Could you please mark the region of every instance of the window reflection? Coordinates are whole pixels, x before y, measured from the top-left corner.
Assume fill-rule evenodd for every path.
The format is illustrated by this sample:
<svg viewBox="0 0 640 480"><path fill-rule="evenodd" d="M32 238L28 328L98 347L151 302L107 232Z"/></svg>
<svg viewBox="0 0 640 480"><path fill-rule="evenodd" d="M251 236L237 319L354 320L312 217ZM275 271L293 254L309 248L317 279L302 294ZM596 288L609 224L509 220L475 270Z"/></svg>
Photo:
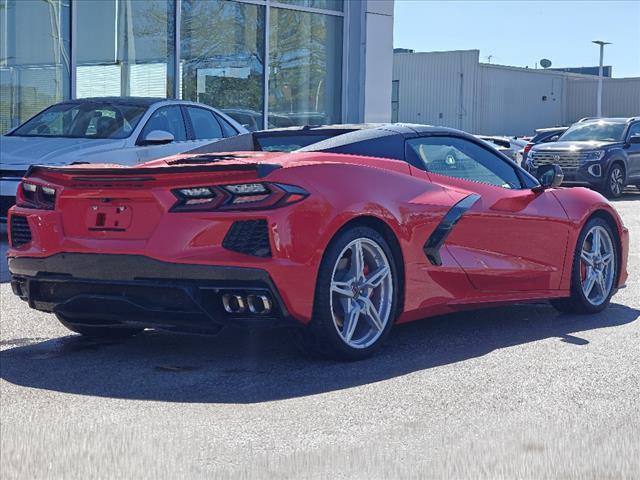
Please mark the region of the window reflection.
<svg viewBox="0 0 640 480"><path fill-rule="evenodd" d="M100 96L142 96L161 97L172 96L172 85L170 81L173 69L174 0L77 0L77 33L78 37L76 57L78 66L76 72L77 98Z"/></svg>
<svg viewBox="0 0 640 480"><path fill-rule="evenodd" d="M76 9L75 36L75 97L126 96L174 97L176 90L181 98L204 103L220 108L251 130L303 124L333 123L341 121L342 29L344 0L274 0L270 2L241 2L233 0L0 0L0 134L18 125L48 106L71 97L70 13L72 2ZM266 73L265 47L266 7L271 9L269 39L270 52L269 69ZM176 21L180 22L180 61L177 80L175 60ZM303 7L336 12L327 14L290 10ZM264 79L269 78L269 99L264 98ZM270 113L268 121L263 118L266 102Z"/></svg>
<svg viewBox="0 0 640 480"><path fill-rule="evenodd" d="M0 0L0 134L18 125L49 105L69 97L69 80L70 58L69 54L70 22L69 1L51 0L44 2L17 0Z"/></svg>
<svg viewBox="0 0 640 480"><path fill-rule="evenodd" d="M295 125L340 123L341 117L342 28L342 18L338 17L277 8L272 8L269 43L270 60L269 89L269 125L276 127Z"/></svg>
<svg viewBox="0 0 640 480"><path fill-rule="evenodd" d="M340 11L342 13L344 5L344 0L274 0L280 3L294 5L298 6L315 8L319 9Z"/></svg>
<svg viewBox="0 0 640 480"><path fill-rule="evenodd" d="M181 40L182 98L207 104L219 108L250 130L263 129L264 27L264 7L255 5L223 0L202 1L196 0L183 0L182 5Z"/></svg>

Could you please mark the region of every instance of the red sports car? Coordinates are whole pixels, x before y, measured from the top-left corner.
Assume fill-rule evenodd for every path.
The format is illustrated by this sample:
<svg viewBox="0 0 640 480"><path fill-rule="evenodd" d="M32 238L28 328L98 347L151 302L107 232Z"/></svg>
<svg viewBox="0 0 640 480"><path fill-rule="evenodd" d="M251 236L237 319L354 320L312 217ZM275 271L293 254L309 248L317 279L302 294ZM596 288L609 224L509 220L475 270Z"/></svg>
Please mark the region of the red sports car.
<svg viewBox="0 0 640 480"><path fill-rule="evenodd" d="M339 359L360 359L372 353L383 341L394 324L451 312L508 303L547 299L562 312L588 313L602 311L627 278L628 232L613 207L599 194L583 188L555 188L562 176L558 166L540 172L540 182L484 142L457 130L413 125L390 125L346 130L289 153L270 151L252 135L242 151L224 152L224 141L216 145L216 152L184 154L134 167L82 165L59 168L32 167L22 182L15 207L11 209L9 264L14 292L35 309L54 313L68 329L89 336L130 336L147 328L212 334L227 326L293 326L299 343L312 352ZM304 137L315 132L302 129L294 132L305 145Z"/></svg>

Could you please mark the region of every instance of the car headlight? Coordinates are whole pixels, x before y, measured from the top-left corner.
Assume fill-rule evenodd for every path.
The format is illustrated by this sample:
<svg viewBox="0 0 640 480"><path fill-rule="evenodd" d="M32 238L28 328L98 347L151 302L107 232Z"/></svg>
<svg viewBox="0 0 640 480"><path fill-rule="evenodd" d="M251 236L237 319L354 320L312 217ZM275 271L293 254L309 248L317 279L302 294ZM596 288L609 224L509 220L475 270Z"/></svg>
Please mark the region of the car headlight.
<svg viewBox="0 0 640 480"><path fill-rule="evenodd" d="M582 155L583 160L587 162L592 161L598 161L604 157L605 151L603 150L594 150L596 151L592 151L584 152Z"/></svg>

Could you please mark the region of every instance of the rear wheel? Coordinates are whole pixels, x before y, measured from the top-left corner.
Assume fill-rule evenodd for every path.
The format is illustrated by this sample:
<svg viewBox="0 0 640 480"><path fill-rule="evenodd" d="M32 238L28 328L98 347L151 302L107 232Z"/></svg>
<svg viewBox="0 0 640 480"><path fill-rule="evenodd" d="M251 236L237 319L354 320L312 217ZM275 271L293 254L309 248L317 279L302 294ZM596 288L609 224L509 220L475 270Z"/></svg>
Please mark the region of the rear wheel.
<svg viewBox="0 0 640 480"><path fill-rule="evenodd" d="M320 267L315 295L314 314L310 324L298 332L298 343L308 353L341 360L358 360L371 355L380 345L388 334L397 314L399 284L393 254L385 239L376 231L367 227L353 227L342 232L333 240L325 254Z"/></svg>
<svg viewBox="0 0 640 480"><path fill-rule="evenodd" d="M605 182L603 186L603 192L606 197L611 198L618 198L622 196L626 184L624 167L620 164L616 162L610 169L605 179Z"/></svg>
<svg viewBox="0 0 640 480"><path fill-rule="evenodd" d="M71 331L90 338L111 339L118 339L127 338L136 335L145 329L142 328L136 328L122 327L115 325L112 327L96 327L84 325L77 325L62 316L57 314L56 316L62 325Z"/></svg>
<svg viewBox="0 0 640 480"><path fill-rule="evenodd" d="M619 264L616 238L607 222L600 218L592 218L585 226L579 236L573 262L571 285L571 297L564 299L552 300L552 305L562 312L571 313L596 313L605 309L608 305L613 294L619 268Z"/></svg>

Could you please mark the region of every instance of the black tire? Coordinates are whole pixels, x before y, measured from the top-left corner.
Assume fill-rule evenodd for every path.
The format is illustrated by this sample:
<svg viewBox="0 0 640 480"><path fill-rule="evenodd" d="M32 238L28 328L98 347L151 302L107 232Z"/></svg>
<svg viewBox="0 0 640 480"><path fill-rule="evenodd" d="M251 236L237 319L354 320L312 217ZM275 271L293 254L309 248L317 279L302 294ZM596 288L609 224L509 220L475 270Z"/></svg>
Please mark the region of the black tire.
<svg viewBox="0 0 640 480"><path fill-rule="evenodd" d="M95 327L75 324L69 321L62 316L57 314L56 316L60 323L69 330L89 338L104 339L121 339L133 336L144 330L143 328L133 328L117 326L109 327Z"/></svg>
<svg viewBox="0 0 640 480"><path fill-rule="evenodd" d="M619 264L618 238L616 234L605 220L599 217L596 217L589 220L583 228L578 238L572 265L571 284L571 296L566 298L551 300L551 304L559 311L563 313L582 314L592 314L602 312L609 304L612 296L615 291L615 287L619 272L620 265ZM613 248L613 260L614 264L613 283L612 287L605 301L598 305L594 305L588 300L583 291L582 284L581 259L582 247L586 237L591 229L596 226L601 226L607 231L611 239Z"/></svg>
<svg viewBox="0 0 640 480"><path fill-rule="evenodd" d="M315 293L314 302L313 318L309 324L294 331L294 340L298 347L306 354L311 356L344 361L360 360L368 357L378 349L388 335L398 314L399 304L400 285L396 260L390 247L383 237L374 229L363 226L354 226L338 233L325 252L319 270ZM385 326L376 341L368 347L354 348L347 344L340 335L334 322L331 307L331 284L334 268L342 252L349 244L358 239L366 239L371 240L381 247L388 261L393 286L390 312Z"/></svg>
<svg viewBox="0 0 640 480"><path fill-rule="evenodd" d="M608 198L613 199L619 198L623 195L626 184L626 173L623 165L619 163L614 163L610 168L606 175L602 189L602 193Z"/></svg>

